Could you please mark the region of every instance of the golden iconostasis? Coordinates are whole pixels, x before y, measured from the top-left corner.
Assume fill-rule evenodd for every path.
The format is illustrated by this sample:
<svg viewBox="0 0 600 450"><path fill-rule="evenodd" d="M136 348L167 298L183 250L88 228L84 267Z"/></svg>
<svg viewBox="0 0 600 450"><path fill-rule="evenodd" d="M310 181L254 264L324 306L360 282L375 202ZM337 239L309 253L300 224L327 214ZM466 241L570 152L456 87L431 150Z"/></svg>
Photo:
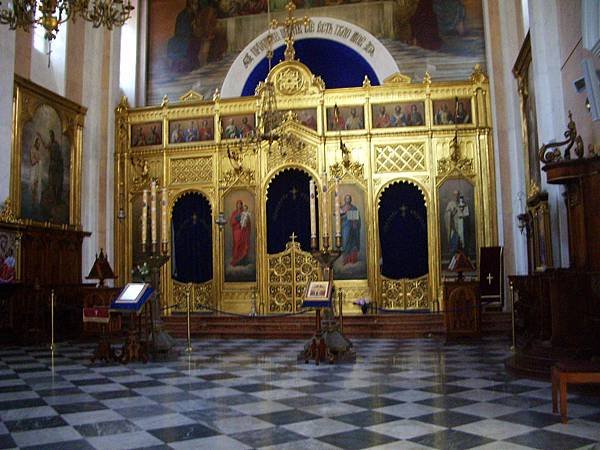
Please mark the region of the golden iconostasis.
<svg viewBox="0 0 600 450"><path fill-rule="evenodd" d="M419 84L400 74L391 76L380 86L371 86L368 79L358 88L329 89L299 61L286 61L276 65L252 97L204 100L192 91L175 102L165 98L161 106L131 109L124 98L117 110L115 218L116 270L119 280L124 283L143 258L141 239L143 192L154 178L160 189L166 188L165 206L169 224L157 232L157 244L163 242L171 259L162 269L163 302L168 312L184 310L186 289L191 281L193 311L213 309L246 314L255 306L260 314L297 312L306 283L320 276L307 244L309 236L309 182L314 181L319 199L319 229L334 234L334 195L337 185L341 215L342 255L334 267L335 286L342 294L345 312L359 312L358 299L368 297L380 307L391 310L439 310L441 281L453 252L459 244L476 265L480 246L497 245L494 168L488 80L477 66L468 80L436 83L427 74ZM273 86L278 114L276 130L264 130L264 117L272 117L273 99L269 96L268 83ZM323 213L323 187L327 187L327 225Z"/></svg>

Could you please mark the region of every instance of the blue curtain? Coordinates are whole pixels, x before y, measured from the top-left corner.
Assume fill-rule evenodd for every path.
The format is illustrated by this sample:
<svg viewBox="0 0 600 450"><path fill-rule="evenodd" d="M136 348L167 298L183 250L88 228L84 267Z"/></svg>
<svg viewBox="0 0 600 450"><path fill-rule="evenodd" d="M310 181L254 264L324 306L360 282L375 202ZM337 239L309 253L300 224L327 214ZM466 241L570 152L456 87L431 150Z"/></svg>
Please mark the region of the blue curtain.
<svg viewBox="0 0 600 450"><path fill-rule="evenodd" d="M321 77L327 88L357 87L362 85L365 75L369 76L372 86L379 85L379 80L370 64L358 52L347 46L331 40L316 38L298 40L294 44L297 58L310 69L312 73ZM265 57L252 71L243 87L242 96L249 96L254 95L257 84L266 78L268 71L268 62ZM274 50L273 65L284 59L285 44Z"/></svg>
<svg viewBox="0 0 600 450"><path fill-rule="evenodd" d="M210 204L207 199L198 193L191 193L180 198L174 206L172 216L172 278L180 282L189 283L187 282L200 283L213 279L212 266L212 221Z"/></svg>
<svg viewBox="0 0 600 450"><path fill-rule="evenodd" d="M297 169L284 170L274 178L269 187L266 206L267 218L267 250L269 254L279 253L285 250L286 243L290 241L290 236L293 232L297 236L296 240L304 251L310 251L310 228L309 175Z"/></svg>
<svg viewBox="0 0 600 450"><path fill-rule="evenodd" d="M381 265L381 274L391 279L416 278L428 273L428 248L427 225L427 212L424 198L416 186L403 182L392 185L386 189L381 197L378 214L379 218L379 230L382 260Z"/></svg>

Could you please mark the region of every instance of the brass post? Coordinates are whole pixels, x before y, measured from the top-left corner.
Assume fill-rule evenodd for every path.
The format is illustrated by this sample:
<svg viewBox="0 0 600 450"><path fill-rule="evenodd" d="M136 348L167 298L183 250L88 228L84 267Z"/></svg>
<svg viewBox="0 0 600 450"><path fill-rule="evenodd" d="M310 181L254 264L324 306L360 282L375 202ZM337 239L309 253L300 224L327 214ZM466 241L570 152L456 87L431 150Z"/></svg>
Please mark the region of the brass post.
<svg viewBox="0 0 600 450"><path fill-rule="evenodd" d="M512 345L510 349L510 350L514 352L516 348L516 342L515 323L515 319L514 298L514 287L513 282L509 282L511 297L511 314L512 336Z"/></svg>
<svg viewBox="0 0 600 450"><path fill-rule="evenodd" d="M50 348L51 352L54 352L55 348L54 337L54 313L55 293L53 288L51 291L50 301L51 323L51 339Z"/></svg>
<svg viewBox="0 0 600 450"><path fill-rule="evenodd" d="M193 349L191 343L191 313L190 296L192 287L192 283L188 283L186 292L187 314L187 345L186 352L191 353Z"/></svg>

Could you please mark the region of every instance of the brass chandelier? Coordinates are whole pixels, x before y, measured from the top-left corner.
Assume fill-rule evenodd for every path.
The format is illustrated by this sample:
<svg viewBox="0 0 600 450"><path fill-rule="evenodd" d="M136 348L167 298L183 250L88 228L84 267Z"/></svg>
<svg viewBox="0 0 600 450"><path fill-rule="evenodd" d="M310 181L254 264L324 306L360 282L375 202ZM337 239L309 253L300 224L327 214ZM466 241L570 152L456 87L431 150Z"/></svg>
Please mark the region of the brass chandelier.
<svg viewBox="0 0 600 450"><path fill-rule="evenodd" d="M114 27L122 26L129 18L134 8L129 0L8 0L5 7L0 0L0 24L7 24L12 30L20 28L28 32L31 27L42 26L45 31L45 40L50 41L56 38L60 25L66 22L70 19L74 20L80 18L89 22L96 28L103 26L110 30Z"/></svg>

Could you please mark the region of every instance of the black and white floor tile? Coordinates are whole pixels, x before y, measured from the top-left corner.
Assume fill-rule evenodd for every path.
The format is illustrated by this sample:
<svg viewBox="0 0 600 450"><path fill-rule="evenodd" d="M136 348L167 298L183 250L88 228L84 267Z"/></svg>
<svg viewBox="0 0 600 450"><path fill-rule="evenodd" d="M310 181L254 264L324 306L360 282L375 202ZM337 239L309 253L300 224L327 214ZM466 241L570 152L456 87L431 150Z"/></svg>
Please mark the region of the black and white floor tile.
<svg viewBox="0 0 600 450"><path fill-rule="evenodd" d="M32 347L0 347L0 448L73 449L358 449L475 449L497 450L600 448L600 396L569 393L569 424L561 424L559 416L552 413L550 384L546 382L512 377L505 372L503 362L508 355L508 343L492 339L471 344L449 345L426 339L418 340L355 340L358 358L353 365L319 365L295 362L303 341L197 340L191 357L185 355L172 362L120 365L90 364L91 345L61 343L53 357L47 349Z"/></svg>

